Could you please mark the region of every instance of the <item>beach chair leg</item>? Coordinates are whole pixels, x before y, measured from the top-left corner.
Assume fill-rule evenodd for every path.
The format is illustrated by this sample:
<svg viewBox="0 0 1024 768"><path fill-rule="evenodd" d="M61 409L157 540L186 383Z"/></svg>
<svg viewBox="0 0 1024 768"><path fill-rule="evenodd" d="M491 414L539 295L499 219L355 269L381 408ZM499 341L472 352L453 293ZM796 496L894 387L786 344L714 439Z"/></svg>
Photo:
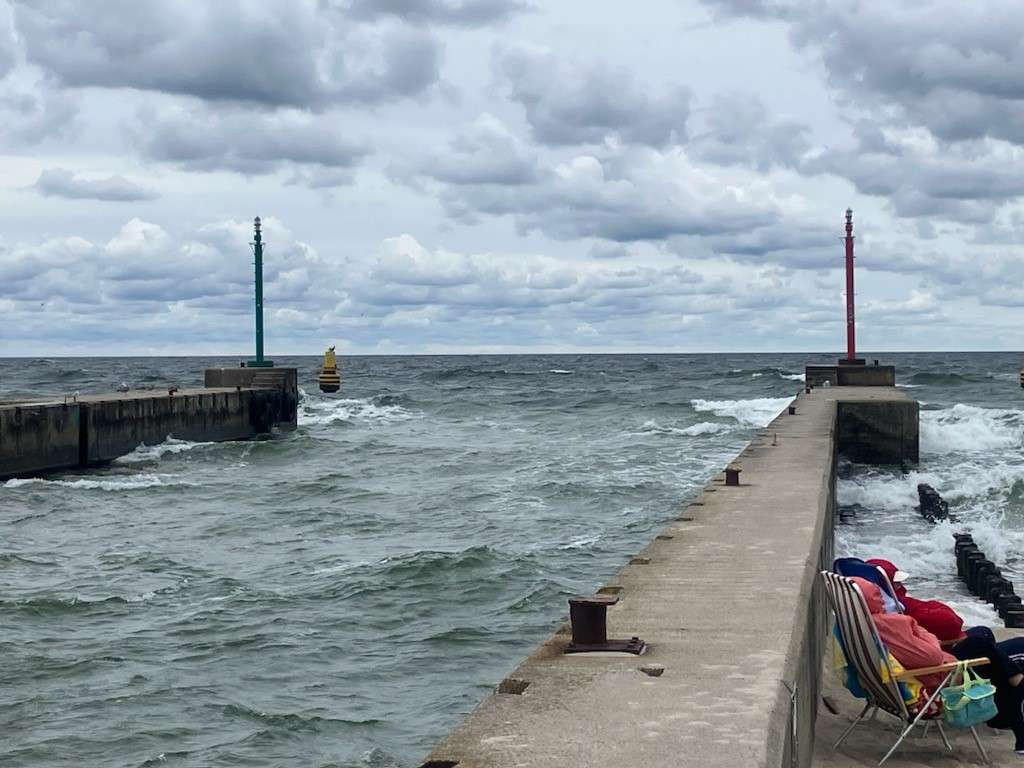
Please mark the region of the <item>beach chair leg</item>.
<svg viewBox="0 0 1024 768"><path fill-rule="evenodd" d="M937 728L939 732L943 742L947 750L948 751L952 752L953 749L946 735L945 731L941 722L936 721Z"/></svg>
<svg viewBox="0 0 1024 768"><path fill-rule="evenodd" d="M890 749L878 764L880 767L884 764L900 745L906 737L912 730L922 719L933 703L938 697L941 690L949 681L952 676L951 672L945 679L942 684L936 688L934 692L924 705L913 720L901 734L897 741Z"/></svg>
<svg viewBox="0 0 1024 768"><path fill-rule="evenodd" d="M853 730L864 718L873 705L868 701L858 716L842 734L833 746L833 750L837 749Z"/></svg>
<svg viewBox="0 0 1024 768"><path fill-rule="evenodd" d="M931 721L926 721L922 735L922 739L926 739L929 732L930 731Z"/></svg>
<svg viewBox="0 0 1024 768"><path fill-rule="evenodd" d="M970 730L981 755L982 759L985 764L990 764L989 758L975 727L971 726Z"/></svg>

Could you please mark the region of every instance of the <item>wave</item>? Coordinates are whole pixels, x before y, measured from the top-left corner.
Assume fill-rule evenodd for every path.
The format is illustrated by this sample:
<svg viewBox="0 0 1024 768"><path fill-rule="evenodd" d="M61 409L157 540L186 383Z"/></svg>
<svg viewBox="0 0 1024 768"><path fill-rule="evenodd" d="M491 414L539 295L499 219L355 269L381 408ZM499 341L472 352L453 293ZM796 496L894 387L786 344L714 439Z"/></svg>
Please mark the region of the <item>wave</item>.
<svg viewBox="0 0 1024 768"><path fill-rule="evenodd" d="M509 376L527 376L538 375L539 371L511 371L507 369L479 369L466 366L434 371L427 371L419 374L418 378L428 381L438 382L461 378L493 378Z"/></svg>
<svg viewBox="0 0 1024 768"><path fill-rule="evenodd" d="M239 704L230 704L223 707L223 713L229 717L238 717L294 732L303 731L319 731L327 727L371 726L380 723L378 719L353 720L322 717L314 715L302 715L294 713L271 713L259 711Z"/></svg>
<svg viewBox="0 0 1024 768"><path fill-rule="evenodd" d="M736 426L717 422L702 422L684 428L660 426L655 420L647 420L641 427L641 432L655 434L666 434L690 436L720 435L734 430Z"/></svg>
<svg viewBox="0 0 1024 768"><path fill-rule="evenodd" d="M919 372L914 374L910 378L910 382L914 384L941 385L958 385L982 380L976 377L949 372L935 373L937 372Z"/></svg>
<svg viewBox="0 0 1024 768"><path fill-rule="evenodd" d="M738 368L730 369L726 376L729 378L734 378L747 377L757 379L767 376L785 380L798 381L805 381L805 374L801 373L792 373L785 369L776 367L760 367L762 368L750 369Z"/></svg>
<svg viewBox="0 0 1024 768"><path fill-rule="evenodd" d="M2 484L2 487L11 489L36 485L84 490L123 491L132 491L164 486L188 485L185 481L166 475L145 474L74 479L18 478L9 480Z"/></svg>
<svg viewBox="0 0 1024 768"><path fill-rule="evenodd" d="M574 371L562 369L550 369L548 372L552 374L557 374L566 375L573 374Z"/></svg>
<svg viewBox="0 0 1024 768"><path fill-rule="evenodd" d="M791 402L793 398L757 398L745 400L713 401L695 399L690 401L692 408L699 412L713 412L716 416L733 418L742 425L761 427L766 426Z"/></svg>
<svg viewBox="0 0 1024 768"><path fill-rule="evenodd" d="M950 408L938 410L921 410L921 446L923 451L936 454L960 452L970 453L1022 447L1024 443L1024 411L1008 409L985 408L962 404L957 404Z"/></svg>
<svg viewBox="0 0 1024 768"><path fill-rule="evenodd" d="M77 595L69 598L43 597L9 601L0 600L0 605L16 609L39 616L54 616L89 611L99 608L122 605L143 601L152 597L156 593L148 592L141 595L129 597L118 596L90 599L79 598Z"/></svg>
<svg viewBox="0 0 1024 768"><path fill-rule="evenodd" d="M142 443L132 452L114 460L114 464L131 464L155 462L160 460L164 455L176 455L198 447L214 445L210 442L194 442L176 439L169 436L164 442L150 446Z"/></svg>
<svg viewBox="0 0 1024 768"><path fill-rule="evenodd" d="M379 395L374 398L354 399L330 399L306 398L300 404L298 419L299 425L333 425L357 422L378 422L387 423L407 420L421 417L422 413L408 409L398 403L400 396Z"/></svg>

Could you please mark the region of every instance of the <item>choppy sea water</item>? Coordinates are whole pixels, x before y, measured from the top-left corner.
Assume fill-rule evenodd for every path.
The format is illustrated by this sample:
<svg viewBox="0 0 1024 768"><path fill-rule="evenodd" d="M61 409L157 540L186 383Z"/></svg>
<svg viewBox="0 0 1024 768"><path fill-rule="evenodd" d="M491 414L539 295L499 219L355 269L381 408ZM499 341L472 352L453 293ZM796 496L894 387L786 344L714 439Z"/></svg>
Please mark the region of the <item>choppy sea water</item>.
<svg viewBox="0 0 1024 768"><path fill-rule="evenodd" d="M343 360L343 392L327 397L315 389L315 358L279 359L278 364L298 365L303 389L298 431L259 441L207 445L169 440L140 448L107 468L0 484L0 734L0 764L35 766L412 766L567 615L566 597L595 589L653 536L801 387L803 365L832 357L800 355L565 356L366 357ZM919 580L911 585L968 600L954 584L949 526L932 529L911 510L919 478L934 483L993 555L1014 568L1024 523L1024 421L1016 355L887 355L912 393L925 402L923 468L909 476L846 465L839 495L851 522L839 530L844 551L892 556ZM0 360L0 398L112 390L121 381L137 386L198 384L205 366L237 364L236 359L136 359Z"/></svg>
<svg viewBox="0 0 1024 768"><path fill-rule="evenodd" d="M951 603L970 623L1002 627L1000 617L985 603L971 596L957 579L952 532L970 530L982 548L1020 589L1024 588L1024 391L1018 384L1021 354L975 354L892 356L901 364L897 382L921 402L921 464L911 472L843 464L836 493L846 522L837 528L837 551L855 556L888 558L910 574L907 590L917 597L938 597ZM932 526L912 510L918 503L917 484L932 484L950 504L951 520Z"/></svg>

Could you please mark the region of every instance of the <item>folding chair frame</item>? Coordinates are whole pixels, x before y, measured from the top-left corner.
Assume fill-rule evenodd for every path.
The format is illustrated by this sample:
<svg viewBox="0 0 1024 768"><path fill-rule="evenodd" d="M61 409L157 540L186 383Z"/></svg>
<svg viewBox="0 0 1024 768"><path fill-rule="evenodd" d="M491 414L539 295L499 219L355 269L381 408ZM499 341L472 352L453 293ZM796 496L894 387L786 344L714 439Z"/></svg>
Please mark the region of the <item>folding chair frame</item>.
<svg viewBox="0 0 1024 768"><path fill-rule="evenodd" d="M844 648L847 660L857 672L867 697L866 704L858 716L846 729L833 746L834 750L839 748L856 727L871 713L872 720L880 709L907 723L897 740L879 762L880 767L887 761L919 723L926 723L923 735L927 735L927 724L935 722L946 750L953 751L939 718L925 716L944 688L949 685L960 665L953 663L927 668L908 670L898 675L894 674L866 603L858 586L847 578L824 570L821 574L825 584L827 597L836 617L846 647L854 639L847 636L852 612L859 612L862 616L852 618L861 632L859 653L850 658L850 652ZM898 681L946 672L944 679L914 717L907 709L898 688ZM879 666L884 665L888 677L884 678L876 672L866 674L862 668L873 656L877 656ZM971 733L984 762L989 764L989 757L975 728L970 726ZM973 659L966 662L970 667L989 663L989 659ZM865 629L870 633L870 643L863 635Z"/></svg>

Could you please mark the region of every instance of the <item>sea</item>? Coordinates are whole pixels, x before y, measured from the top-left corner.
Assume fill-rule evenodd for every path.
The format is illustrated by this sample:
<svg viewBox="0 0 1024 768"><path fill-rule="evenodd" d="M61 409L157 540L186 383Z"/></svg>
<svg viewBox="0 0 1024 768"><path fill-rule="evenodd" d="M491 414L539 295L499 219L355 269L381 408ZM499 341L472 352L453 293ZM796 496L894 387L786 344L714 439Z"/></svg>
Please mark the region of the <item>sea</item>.
<svg viewBox="0 0 1024 768"><path fill-rule="evenodd" d="M595 590L640 549L803 387L803 365L832 362L836 355L574 355L349 357L342 359L343 388L333 396L316 388L317 357L279 358L277 364L298 366L302 391L297 430L258 440L215 444L168 439L138 448L107 467L6 481L0 491L0 766L290 766L411 768L567 616L567 597ZM955 578L952 531L970 529L984 550L1024 587L1024 392L1017 382L1023 355L1002 353L872 354L898 367L898 385L922 402L922 462L907 472L841 463L838 553L887 557L911 574L910 593L949 600L974 623L997 623L995 614L965 592ZM113 391L119 384L156 388L201 384L204 367L237 365L238 358L0 359L0 398ZM915 512L918 482L931 483L949 502L955 520L932 526Z"/></svg>

